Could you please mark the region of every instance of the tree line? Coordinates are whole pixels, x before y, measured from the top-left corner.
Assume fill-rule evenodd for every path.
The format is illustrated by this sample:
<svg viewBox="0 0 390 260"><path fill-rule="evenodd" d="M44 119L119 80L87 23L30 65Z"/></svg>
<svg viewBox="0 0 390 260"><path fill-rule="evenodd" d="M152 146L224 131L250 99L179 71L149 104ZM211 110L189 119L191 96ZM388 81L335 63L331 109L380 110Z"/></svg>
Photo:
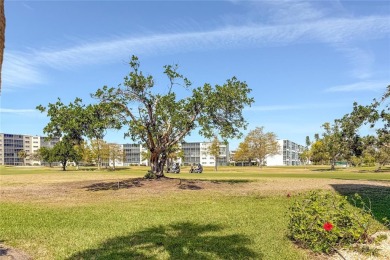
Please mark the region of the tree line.
<svg viewBox="0 0 390 260"><path fill-rule="evenodd" d="M110 166L110 161L113 169L115 169L117 160L119 162L124 161L125 154L123 149L118 144L108 143L100 138L95 140L88 140L88 142L83 140L80 144L74 145L67 140L61 140L52 147L41 147L35 153L30 154L23 150L19 151L18 157L24 159L29 159L33 161L40 161L52 167L53 163L61 162L62 167L64 171L69 162L73 162L77 168L82 164L85 165L97 165L99 171L103 165Z"/></svg>
<svg viewBox="0 0 390 260"><path fill-rule="evenodd" d="M367 105L359 105L356 101L353 105L353 110L349 113L331 123L327 122L322 125L324 131L321 136L316 133L312 143L307 135L306 139L306 149L300 156L303 163L326 164L330 163L331 169L335 169L336 162L340 161L344 161L352 166L372 165L377 164L377 171L390 162L390 105L388 101L390 94L390 84L381 98L373 100L371 104ZM370 134L362 137L358 132L365 126L374 130L375 134Z"/></svg>

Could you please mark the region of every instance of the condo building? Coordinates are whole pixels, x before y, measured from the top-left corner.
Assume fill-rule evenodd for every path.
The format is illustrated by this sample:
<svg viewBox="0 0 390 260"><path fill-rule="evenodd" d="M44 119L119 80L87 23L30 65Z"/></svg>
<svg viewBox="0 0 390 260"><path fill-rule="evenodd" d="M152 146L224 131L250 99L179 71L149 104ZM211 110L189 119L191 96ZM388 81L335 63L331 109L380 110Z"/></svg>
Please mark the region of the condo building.
<svg viewBox="0 0 390 260"><path fill-rule="evenodd" d="M54 138L49 141L45 141L45 137L28 135L14 134L0 133L0 165L13 165L17 166L28 165L40 165L45 162L33 160L30 155L22 159L19 155L20 151L25 151L27 155L33 154L41 147L53 147L59 140L59 138Z"/></svg>
<svg viewBox="0 0 390 260"><path fill-rule="evenodd" d="M190 165L200 163L204 166L214 166L216 161L218 166L223 166L228 165L230 160L229 145L221 142L219 145L220 150L217 159L215 156L211 155L209 151L212 144L212 142L182 142L181 147L184 153L184 160L182 161L180 160L181 164L186 165Z"/></svg>
<svg viewBox="0 0 390 260"><path fill-rule="evenodd" d="M57 138L54 138L48 141L44 137L27 135L11 134L6 134L0 133L0 165L12 165L16 166L29 165L45 165L45 162L33 160L32 156L28 156L25 158L20 158L19 152L23 150L29 155L35 154L40 147L53 147L61 139ZM174 161L184 165L190 165L200 163L205 166L214 166L216 161L219 166L224 165L228 165L230 160L228 144L220 142L220 150L218 158L210 154L209 150L212 143L210 142L184 142L179 145L184 153L184 160L180 158ZM139 144L130 143L124 144L114 144L110 143L112 149L123 154L123 156L117 156L114 160L112 159L103 163L103 165L110 166L121 166L144 165L148 165L148 160L144 160L143 153L147 151L145 147Z"/></svg>
<svg viewBox="0 0 390 260"><path fill-rule="evenodd" d="M271 156L267 156L266 161L266 165L269 166L292 166L301 165L301 162L299 158L299 155L304 151L305 147L289 140L278 140L278 143L280 147L280 151L277 155Z"/></svg>

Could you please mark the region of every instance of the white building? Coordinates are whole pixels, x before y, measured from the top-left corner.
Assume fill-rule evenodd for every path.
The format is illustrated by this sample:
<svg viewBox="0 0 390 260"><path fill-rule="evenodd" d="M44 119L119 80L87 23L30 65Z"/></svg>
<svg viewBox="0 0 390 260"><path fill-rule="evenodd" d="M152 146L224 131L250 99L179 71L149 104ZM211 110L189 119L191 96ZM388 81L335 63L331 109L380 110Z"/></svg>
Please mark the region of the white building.
<svg viewBox="0 0 390 260"><path fill-rule="evenodd" d="M212 142L184 142L181 144L181 148L184 152L184 161L180 163L184 165L190 165L200 163L204 166L214 166L217 159L217 165L228 165L230 160L229 145L222 142L219 144L220 150L218 158L216 158L210 154L209 150Z"/></svg>
<svg viewBox="0 0 390 260"><path fill-rule="evenodd" d="M41 161L36 161L31 159L31 156L27 156L26 158L19 158L19 152L23 150L29 155L34 154L39 148L44 147L53 147L59 140L59 138L54 138L50 141L46 141L45 137L28 135L0 133L0 165L41 165Z"/></svg>
<svg viewBox="0 0 390 260"><path fill-rule="evenodd" d="M301 165L301 163L299 159L299 155L303 152L304 148L305 147L289 140L278 140L279 146L280 146L280 150L279 154L272 156L267 156L266 161L266 165L269 166L288 166Z"/></svg>
<svg viewBox="0 0 390 260"><path fill-rule="evenodd" d="M45 162L37 161L33 161L29 156L24 159L19 158L18 154L22 149L29 155L34 154L40 147L52 147L61 139L55 138L46 142L45 137L37 136L13 134L4 134L0 133L0 165L41 165ZM184 160L180 159L175 161L183 165L190 165L200 163L205 166L214 166L216 161L218 165L228 165L230 157L229 149L229 145L221 142L220 145L220 152L218 158L215 158L209 151L212 142L184 142L179 145L184 153ZM115 159L115 166L148 165L148 160L143 160L142 156L143 152L146 152L146 148L139 144L116 144L110 143L109 145L117 152L123 153L123 157L120 159L121 155ZM114 166L114 160L110 159L104 164L108 166Z"/></svg>

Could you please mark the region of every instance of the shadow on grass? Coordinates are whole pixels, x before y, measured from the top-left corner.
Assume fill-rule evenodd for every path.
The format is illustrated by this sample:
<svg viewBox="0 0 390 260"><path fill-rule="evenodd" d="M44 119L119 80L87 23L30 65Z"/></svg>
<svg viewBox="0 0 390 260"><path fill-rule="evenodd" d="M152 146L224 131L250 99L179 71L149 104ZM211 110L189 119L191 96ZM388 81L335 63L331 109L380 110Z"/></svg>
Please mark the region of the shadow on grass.
<svg viewBox="0 0 390 260"><path fill-rule="evenodd" d="M323 168L325 169L310 169L310 171L317 172L333 172L341 170L337 168L333 169L327 168Z"/></svg>
<svg viewBox="0 0 390 260"><path fill-rule="evenodd" d="M235 184L246 183L253 182L252 180L248 180L244 179L241 180L237 179L233 179L229 180L212 180L211 182L215 184L219 184L224 183L233 184L231 185Z"/></svg>
<svg viewBox="0 0 390 260"><path fill-rule="evenodd" d="M149 228L142 231L124 236L115 237L107 240L94 249L89 249L75 254L68 258L68 260L85 259L185 259L262 259L264 255L254 252L246 246L251 243L250 239L243 235L238 234L228 235L219 235L223 229L220 225L209 224L205 225L187 222L182 222L164 226L158 226Z"/></svg>
<svg viewBox="0 0 390 260"><path fill-rule="evenodd" d="M196 185L194 181L187 181L185 182L181 181L179 185L179 189L188 190L197 190L204 189L200 186Z"/></svg>
<svg viewBox="0 0 390 260"><path fill-rule="evenodd" d="M360 206L353 203L352 197L355 193L359 194L363 200L371 209L375 219L384 224L383 218L386 218L390 220L390 187L386 186L376 185L354 184L332 184L331 186L340 194L344 196L348 196L348 199L353 206Z"/></svg>
<svg viewBox="0 0 390 260"><path fill-rule="evenodd" d="M386 167L387 168L378 169L380 170L376 169L369 169L359 170L358 173L389 173L390 175L390 168Z"/></svg>
<svg viewBox="0 0 390 260"><path fill-rule="evenodd" d="M144 185L140 182L144 179L136 179L132 178L134 179L123 180L112 182L106 182L96 183L88 186L82 187L88 190L86 191L101 191L112 190L127 189L131 188L140 187Z"/></svg>

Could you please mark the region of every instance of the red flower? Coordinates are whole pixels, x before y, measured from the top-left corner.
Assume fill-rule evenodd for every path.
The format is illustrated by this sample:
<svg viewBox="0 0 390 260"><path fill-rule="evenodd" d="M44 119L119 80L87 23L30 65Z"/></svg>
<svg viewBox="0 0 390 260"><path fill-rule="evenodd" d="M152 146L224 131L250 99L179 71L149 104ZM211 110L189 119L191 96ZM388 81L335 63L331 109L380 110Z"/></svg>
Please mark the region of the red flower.
<svg viewBox="0 0 390 260"><path fill-rule="evenodd" d="M326 222L325 224L324 222L323 228L327 231L329 231L333 229L333 227L332 223L328 222Z"/></svg>
<svg viewBox="0 0 390 260"><path fill-rule="evenodd" d="M291 196L290 192L289 194L288 192L287 197L290 198Z"/></svg>

